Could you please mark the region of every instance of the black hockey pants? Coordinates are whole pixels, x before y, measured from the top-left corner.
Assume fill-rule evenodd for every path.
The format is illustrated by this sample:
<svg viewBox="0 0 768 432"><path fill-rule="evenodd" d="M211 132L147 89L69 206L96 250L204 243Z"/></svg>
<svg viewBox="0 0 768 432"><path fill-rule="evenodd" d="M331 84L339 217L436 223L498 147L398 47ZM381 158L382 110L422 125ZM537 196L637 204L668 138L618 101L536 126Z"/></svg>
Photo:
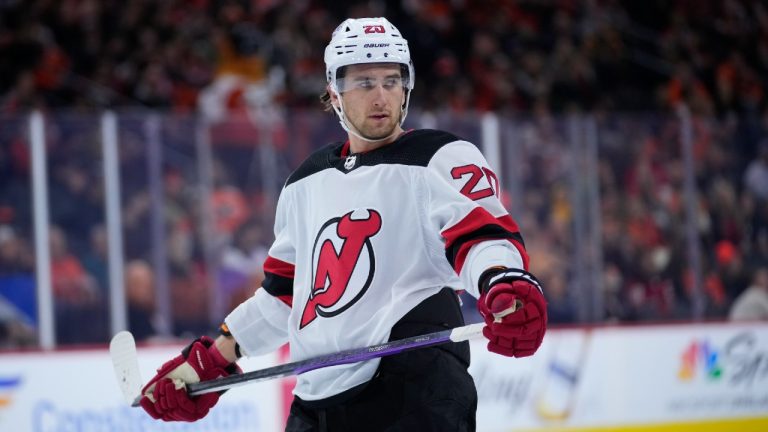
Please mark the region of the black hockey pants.
<svg viewBox="0 0 768 432"><path fill-rule="evenodd" d="M477 402L477 394L473 379L467 371L469 360L468 342L414 350L382 358L377 373L371 381L326 400L319 404L294 398L285 432L374 432L378 431L407 432L434 432L474 431ZM428 299L406 315L392 330L392 340L463 325L463 320L454 292L447 289Z"/></svg>

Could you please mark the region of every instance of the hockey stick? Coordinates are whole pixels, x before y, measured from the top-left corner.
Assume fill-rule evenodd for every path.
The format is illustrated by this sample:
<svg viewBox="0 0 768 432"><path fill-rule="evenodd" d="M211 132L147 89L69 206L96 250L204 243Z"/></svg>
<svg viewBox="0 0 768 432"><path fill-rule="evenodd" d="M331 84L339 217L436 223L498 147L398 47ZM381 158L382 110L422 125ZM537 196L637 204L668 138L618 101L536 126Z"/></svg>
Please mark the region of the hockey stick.
<svg viewBox="0 0 768 432"><path fill-rule="evenodd" d="M459 342L468 340L482 334L483 323L477 323L451 329L355 349L351 349L254 371L187 385L189 394L196 395L227 389L248 383L293 375L297 375L314 370L327 367L358 362L400 353L406 351L452 342Z"/></svg>
<svg viewBox="0 0 768 432"><path fill-rule="evenodd" d="M451 329L355 349L351 349L276 366L202 382L186 384L189 394L195 396L207 393L224 390L250 383L299 374L318 369L338 365L354 363L395 354L411 350L452 342L466 341L482 334L483 323L477 323ZM134 407L139 406L140 395L142 385L133 336L126 330L115 335L110 344L110 352L117 379L125 399Z"/></svg>
<svg viewBox="0 0 768 432"><path fill-rule="evenodd" d="M276 366L202 382L186 384L188 393L193 396L224 390L250 383L299 374L326 367L354 363L395 354L411 350L453 342L462 342L481 335L485 322L450 329L383 343L361 348L351 349ZM133 336L125 331L115 335L110 344L110 351L117 378L124 396L134 407L138 406L141 398L141 380ZM493 315L497 320L515 311L520 305L519 300L512 307Z"/></svg>

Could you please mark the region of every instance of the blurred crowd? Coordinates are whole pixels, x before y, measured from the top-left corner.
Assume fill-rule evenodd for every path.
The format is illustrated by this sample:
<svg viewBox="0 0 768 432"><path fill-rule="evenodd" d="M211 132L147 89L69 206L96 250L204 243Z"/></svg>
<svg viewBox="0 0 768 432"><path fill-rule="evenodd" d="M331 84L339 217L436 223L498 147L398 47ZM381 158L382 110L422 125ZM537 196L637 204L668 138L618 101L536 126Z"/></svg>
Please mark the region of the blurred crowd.
<svg viewBox="0 0 768 432"><path fill-rule="evenodd" d="M708 114L755 113L765 108L768 71L768 5L748 0L657 1L579 0L534 1L514 0L465 1L420 0L344 2L252 0L136 1L99 0L7 0L0 3L0 58L14 60L0 63L0 110L14 113L34 107L95 108L137 106L189 111L203 105L215 117L218 103L228 108L274 101L289 107L314 107L324 86L323 51L333 28L346 17L387 16L407 36L418 74L413 104L427 109L482 110L521 112L538 109L596 108L630 111L664 108L685 99L695 112Z"/></svg>
<svg viewBox="0 0 768 432"><path fill-rule="evenodd" d="M57 332L60 343L101 343L109 338L107 242L98 122L93 114L104 108L158 108L165 114L158 134L162 149L155 172L149 159L151 136L145 114L124 114L120 124L120 162L126 286L131 330L140 338L150 338L166 327L175 335L208 333L222 313L252 293L263 277L261 266L271 239L271 177L283 178L310 150L342 135L334 118L320 114L317 98L324 85L322 54L330 32L346 16L387 16L409 39L417 75L411 122L421 113L441 113L449 119L446 129L477 120L474 113L493 110L505 119L503 179L516 178L518 186L509 196L532 254L535 272L547 287L551 322L558 324L579 322L578 296L599 288L604 308L596 313L607 321L684 320L693 316L696 292L689 229L697 241L704 318L760 318L744 310L768 297L768 85L768 6L761 2L737 1L620 2L616 1L377 1L325 4L315 1L176 1L14 0L0 2L0 59L0 88L0 347L33 345L36 318L30 168L25 115L36 107L47 112L50 212L50 240ZM578 242L575 214L583 211L573 188L578 157L570 146L566 116L588 112L597 123L600 251ZM691 109L695 197L688 202L678 108L682 101ZM201 175L194 135L196 112L210 121L213 150L209 185ZM281 157L278 164L252 145L265 137L251 116L274 115L268 138ZM168 286L173 313L169 323L158 322L156 288ZM578 277L581 254L601 264L592 287ZM278 176L266 169L279 164Z"/></svg>
<svg viewBox="0 0 768 432"><path fill-rule="evenodd" d="M726 318L733 303L750 285L758 271L768 269L768 197L765 193L766 183L754 183L754 174L759 171L764 182L768 167L768 115L759 124L718 121L708 117L693 117L691 143L692 189L686 189L686 165L679 122L675 119L657 122L645 120L642 128L624 118L605 125L599 162L603 271L602 287L605 291L607 317L622 321L684 319L696 313L695 295L702 296L701 310L702 318ZM740 147L746 145L740 134L756 127L755 134L763 137L751 155ZM619 129L630 129L640 133L628 136ZM768 319L768 309L761 318ZM698 279L693 273L698 266ZM768 285L762 288L768 294Z"/></svg>

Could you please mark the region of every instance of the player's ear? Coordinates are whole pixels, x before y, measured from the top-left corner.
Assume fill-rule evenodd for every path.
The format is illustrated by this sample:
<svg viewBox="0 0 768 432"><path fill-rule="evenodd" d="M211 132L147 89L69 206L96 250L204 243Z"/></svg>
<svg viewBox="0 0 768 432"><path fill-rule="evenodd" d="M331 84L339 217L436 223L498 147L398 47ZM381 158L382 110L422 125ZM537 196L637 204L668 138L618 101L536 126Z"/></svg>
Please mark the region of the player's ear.
<svg viewBox="0 0 768 432"><path fill-rule="evenodd" d="M330 102L334 108L338 108L339 106L339 96L332 88L330 84L329 83L326 87L326 92L327 90L329 97L330 95Z"/></svg>

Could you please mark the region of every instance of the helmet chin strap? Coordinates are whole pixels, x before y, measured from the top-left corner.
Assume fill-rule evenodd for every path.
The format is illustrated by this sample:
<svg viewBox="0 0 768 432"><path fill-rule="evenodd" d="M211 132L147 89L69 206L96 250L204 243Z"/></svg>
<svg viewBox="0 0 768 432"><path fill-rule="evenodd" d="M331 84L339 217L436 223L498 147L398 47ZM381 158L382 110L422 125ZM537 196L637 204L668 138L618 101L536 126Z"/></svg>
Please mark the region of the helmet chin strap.
<svg viewBox="0 0 768 432"><path fill-rule="evenodd" d="M340 93L334 88L330 89L336 94L339 105L338 107L334 106L334 110L339 118L339 121L342 127L345 131L362 140L371 143L376 143L388 140L400 133L395 128L390 135L385 137L376 139L365 138L352 124L348 123L343 107L342 99ZM401 105L401 116L399 124L402 125L406 112Z"/></svg>

